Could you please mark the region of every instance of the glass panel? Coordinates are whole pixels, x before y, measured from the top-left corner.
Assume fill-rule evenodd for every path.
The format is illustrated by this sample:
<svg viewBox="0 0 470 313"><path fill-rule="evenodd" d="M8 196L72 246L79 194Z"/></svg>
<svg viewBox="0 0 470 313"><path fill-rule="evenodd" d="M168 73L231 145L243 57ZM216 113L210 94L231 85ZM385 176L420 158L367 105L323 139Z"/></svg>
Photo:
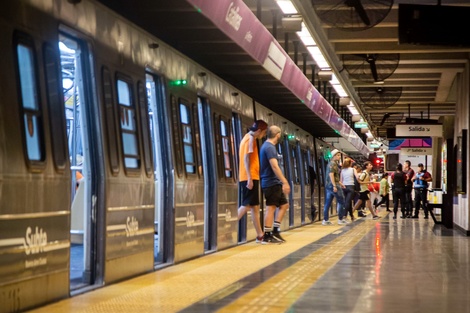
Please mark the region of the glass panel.
<svg viewBox="0 0 470 313"><path fill-rule="evenodd" d="M129 87L128 83L125 82L121 80L118 80L117 84L118 92L118 101L120 105L131 106L131 99Z"/></svg>
<svg viewBox="0 0 470 313"><path fill-rule="evenodd" d="M35 81L35 77L33 57L33 52L31 48L21 44L19 44L17 48L18 56L18 62L20 78L21 87L22 101L23 108L35 110L38 106L37 105L38 98Z"/></svg>
<svg viewBox="0 0 470 313"><path fill-rule="evenodd" d="M34 116L25 113L24 117L26 138L27 152L29 160L37 161L41 160L41 148L39 142L38 131L37 118Z"/></svg>
<svg viewBox="0 0 470 313"><path fill-rule="evenodd" d="M180 119L181 123L185 124L189 124L189 114L187 106L180 104Z"/></svg>
<svg viewBox="0 0 470 313"><path fill-rule="evenodd" d="M194 163L194 156L192 146L188 145L185 145L184 147L184 151L186 163Z"/></svg>

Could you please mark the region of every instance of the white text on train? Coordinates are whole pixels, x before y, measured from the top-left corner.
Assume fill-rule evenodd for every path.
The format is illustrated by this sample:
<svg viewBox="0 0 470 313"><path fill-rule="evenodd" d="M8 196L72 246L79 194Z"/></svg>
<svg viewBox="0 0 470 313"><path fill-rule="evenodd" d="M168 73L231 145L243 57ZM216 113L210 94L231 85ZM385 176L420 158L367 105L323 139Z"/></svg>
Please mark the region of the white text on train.
<svg viewBox="0 0 470 313"><path fill-rule="evenodd" d="M236 30L238 31L240 27L242 19L243 19L239 13L239 7L234 7L234 3L232 2L229 6L226 16L225 20Z"/></svg>
<svg viewBox="0 0 470 313"><path fill-rule="evenodd" d="M137 219L134 217L127 217L126 226L126 237L132 237L136 235L139 229L139 225Z"/></svg>
<svg viewBox="0 0 470 313"><path fill-rule="evenodd" d="M26 255L35 254L39 253L44 252L44 248L47 244L47 234L43 229L36 226L34 231L36 232L32 233L32 229L31 227L27 227L26 231L25 240L25 245L24 243L25 251Z"/></svg>

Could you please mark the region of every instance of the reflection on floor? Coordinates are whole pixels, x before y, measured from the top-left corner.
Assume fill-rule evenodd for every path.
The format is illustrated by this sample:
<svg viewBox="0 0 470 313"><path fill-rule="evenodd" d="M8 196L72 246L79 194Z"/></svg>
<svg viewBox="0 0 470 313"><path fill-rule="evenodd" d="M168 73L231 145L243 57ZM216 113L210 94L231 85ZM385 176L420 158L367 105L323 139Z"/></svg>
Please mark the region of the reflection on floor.
<svg viewBox="0 0 470 313"><path fill-rule="evenodd" d="M416 219L393 219L383 211L381 220L375 221L368 217L359 219L347 225L322 226L318 223L284 232L283 237L288 241L280 245L262 245L252 242L159 270L155 272L112 285L41 308L33 312L194 312L416 312L470 312L470 239L457 231L447 230L433 224L432 220Z"/></svg>

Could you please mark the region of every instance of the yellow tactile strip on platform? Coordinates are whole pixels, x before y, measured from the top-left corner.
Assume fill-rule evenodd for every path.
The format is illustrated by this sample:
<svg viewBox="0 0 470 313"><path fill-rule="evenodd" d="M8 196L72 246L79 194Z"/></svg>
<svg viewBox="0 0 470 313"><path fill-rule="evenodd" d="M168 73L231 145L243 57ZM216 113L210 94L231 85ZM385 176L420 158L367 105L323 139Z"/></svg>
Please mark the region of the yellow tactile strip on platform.
<svg viewBox="0 0 470 313"><path fill-rule="evenodd" d="M332 267L373 228L375 223L362 223L343 235L332 241L325 246L312 253L256 287L246 294L217 312L284 312L300 298L303 293L307 290L327 271Z"/></svg>
<svg viewBox="0 0 470 313"><path fill-rule="evenodd" d="M209 296L251 274L283 258L289 254L343 227L337 225L325 227L318 223L283 232L283 236L288 241L280 245L262 245L252 242L169 267L119 283L104 287L85 294L73 297L33 311L32 312L62 313L67 312L140 312L176 312ZM366 232L360 224L351 230ZM342 255L347 252L346 246L338 252ZM314 268L319 273L324 273L327 269ZM349 236L341 236L349 240ZM332 259L329 263L336 263Z"/></svg>

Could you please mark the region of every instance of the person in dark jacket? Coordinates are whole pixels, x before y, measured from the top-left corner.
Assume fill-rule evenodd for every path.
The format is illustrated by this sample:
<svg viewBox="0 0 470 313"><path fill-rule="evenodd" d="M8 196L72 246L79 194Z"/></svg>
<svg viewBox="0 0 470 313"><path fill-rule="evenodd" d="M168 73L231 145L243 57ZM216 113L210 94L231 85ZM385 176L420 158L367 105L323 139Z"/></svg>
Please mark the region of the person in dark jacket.
<svg viewBox="0 0 470 313"><path fill-rule="evenodd" d="M401 211L402 213L401 218L406 218L405 212L406 208L405 199L405 186L407 178L406 174L403 171L402 163L398 163L396 167L396 171L392 174L391 178L392 182L392 190L394 206L393 210L394 214L393 219L397 218L398 207L398 203L400 200Z"/></svg>

